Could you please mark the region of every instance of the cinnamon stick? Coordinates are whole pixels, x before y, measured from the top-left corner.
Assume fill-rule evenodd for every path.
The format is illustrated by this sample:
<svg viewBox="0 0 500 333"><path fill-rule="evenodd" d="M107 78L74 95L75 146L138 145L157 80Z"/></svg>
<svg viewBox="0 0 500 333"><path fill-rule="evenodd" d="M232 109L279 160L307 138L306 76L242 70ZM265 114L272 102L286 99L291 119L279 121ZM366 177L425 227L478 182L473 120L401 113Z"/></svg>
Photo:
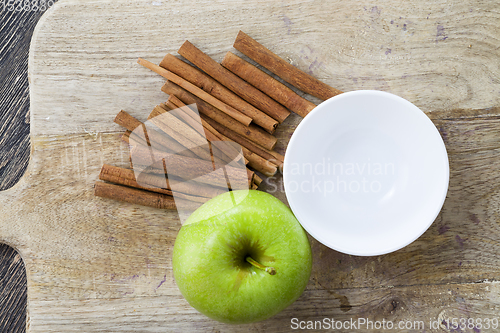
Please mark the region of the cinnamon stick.
<svg viewBox="0 0 500 333"><path fill-rule="evenodd" d="M169 140L170 146L166 147L168 149L162 149L165 148L157 145L152 145L153 148L175 154L190 157L205 159L209 159L211 154L210 149L205 138L197 133L192 127L171 114L160 117L157 117L166 112L161 106L156 106L151 113L148 121L161 131ZM148 132L155 131L149 125ZM174 146L171 142L175 142ZM175 147L176 150L172 149Z"/></svg>
<svg viewBox="0 0 500 333"><path fill-rule="evenodd" d="M160 66L176 74L197 86L221 101L231 106L237 110L253 119L253 123L260 126L268 132L273 134L278 124L278 122L266 114L244 100L211 77L200 71L189 64L170 54L167 54L160 63Z"/></svg>
<svg viewBox="0 0 500 333"><path fill-rule="evenodd" d="M208 136L213 136L213 141L224 141L233 142L235 141L231 140L220 133L216 130L209 124L203 119L201 119L203 127ZM241 148L245 162L246 165L249 165L250 161L249 162L248 156L252 153L240 145L238 145L240 149ZM255 165L255 161L250 164ZM256 169L253 165L252 168Z"/></svg>
<svg viewBox="0 0 500 333"><path fill-rule="evenodd" d="M243 146L239 144L243 152L243 156L247 159L246 164L250 165L253 168L269 177L270 176L274 176L276 173L276 168L282 164L284 160L284 156L281 155L274 151L270 151L264 148L261 148L263 152L267 153L276 159L277 163L268 163L268 161L260 155ZM202 118L201 119L204 128L211 132L218 137L220 141L229 141L236 142L232 140L218 131L214 128ZM255 157L251 157L252 154L256 155ZM252 159L252 163L250 163L250 159Z"/></svg>
<svg viewBox="0 0 500 333"><path fill-rule="evenodd" d="M170 95L167 101L169 103L177 108L181 109L182 112L177 113L185 122L189 124L198 131L200 135L204 135L210 142L213 139L217 139L205 131L203 127L201 122L198 123L198 119L201 121L201 119L193 110L188 107L174 95Z"/></svg>
<svg viewBox="0 0 500 333"><path fill-rule="evenodd" d="M254 178L254 183L258 185L259 187L262 182L263 181L262 178L258 177L260 176L255 175Z"/></svg>
<svg viewBox="0 0 500 333"><path fill-rule="evenodd" d="M172 96L169 96L168 101L172 102L172 103L178 107L182 107L187 105L185 104L174 95L170 95Z"/></svg>
<svg viewBox="0 0 500 333"><path fill-rule="evenodd" d="M267 160L267 163L270 163L271 165L280 166L284 160L283 156L273 151L264 148L259 146L248 140L242 136L228 128L223 126L215 121L203 115L200 116L219 132L230 139L251 151Z"/></svg>
<svg viewBox="0 0 500 333"><path fill-rule="evenodd" d="M221 112L216 108L171 82L169 81L162 86L162 91L170 95L174 95L180 99L184 104L196 104L199 112L233 130L239 134L261 146L269 149L273 149L277 141L276 137L275 137L256 126L252 124L247 127Z"/></svg>
<svg viewBox="0 0 500 333"><path fill-rule="evenodd" d="M211 142L214 141L230 141L223 138L214 130L212 131L206 128L207 123L198 116L191 108L187 106L174 95L170 95L168 102L181 110L177 113L182 119L188 123L196 124L196 129L201 135L205 135L206 139ZM215 150L215 154L216 153L222 154L223 158L226 162L226 163L230 163L238 159L236 159L240 153L238 150L234 149L229 145L224 146L221 150L218 146L212 145L212 150ZM240 157L244 159L245 166L249 162L244 155ZM227 160L223 157L227 156Z"/></svg>
<svg viewBox="0 0 500 333"><path fill-rule="evenodd" d="M260 172L268 177L273 176L277 173L278 167L273 163L271 163L259 155L255 153L243 146L241 146L244 155L249 161L248 165L255 170Z"/></svg>
<svg viewBox="0 0 500 333"><path fill-rule="evenodd" d="M134 170L121 168L120 167L104 164L99 175L99 179L113 183L160 193L169 195L173 195L171 186L169 180L163 175L148 174L144 172L139 175L139 183L136 179ZM176 182L175 188L176 196L189 200L199 202L203 202L220 194L226 192L218 188L211 186L205 186L201 184L194 185L188 182ZM148 185L151 187L146 187L142 185Z"/></svg>
<svg viewBox="0 0 500 333"><path fill-rule="evenodd" d="M167 209L172 210L176 209L176 204L173 197L165 194L146 191L125 186L112 184L101 182L96 182L94 188L94 195L105 198L117 200L130 203L162 209ZM182 208L190 208L194 209L198 207L200 203L191 203L187 201L178 200L177 203L181 203Z"/></svg>
<svg viewBox="0 0 500 333"><path fill-rule="evenodd" d="M179 112L174 113L170 112L158 105L152 111L148 117L148 120L164 132L170 136L186 148L197 147L195 146L206 144L205 139L199 131L200 124L196 124L196 122L187 122L182 118L178 119ZM170 105L167 101L167 107ZM174 110L178 108L174 106Z"/></svg>
<svg viewBox="0 0 500 333"><path fill-rule="evenodd" d="M143 125L143 123L123 110L121 110L116 116L114 120L114 122L128 130L133 131L138 127Z"/></svg>
<svg viewBox="0 0 500 333"><path fill-rule="evenodd" d="M277 166L271 163L268 163L267 160L251 151L245 147L239 145L242 151L245 158L248 162L246 164L256 170L268 176L272 176L276 174L277 170ZM203 119L201 119L203 126L208 134L209 132L216 137L221 141L226 141L235 142L223 135L219 132Z"/></svg>
<svg viewBox="0 0 500 333"><path fill-rule="evenodd" d="M136 133L134 131L138 126L142 126L144 135L144 137L127 133L122 136L123 140L130 144L131 139L130 135L133 135L132 141L139 144L150 145L156 149L167 151L174 152L187 157L197 157L197 155L174 140L170 136L164 135L151 128L147 128L144 123L141 122L123 110L118 113L115 119L116 123L124 127L132 133Z"/></svg>
<svg viewBox="0 0 500 333"><path fill-rule="evenodd" d="M162 110L168 113L167 109L176 110L175 117L179 117L181 121L188 125L198 133L203 142L208 141L210 142L215 141L219 141L219 139L209 132L207 133L200 122L200 117L190 108L183 103L172 94L165 105L168 109L155 108L148 118L149 119L161 114ZM215 165L221 165L228 164L236 160L240 153L228 146L222 148L222 147L212 145L207 147L204 143L204 146L189 148L200 157L206 159L209 152L213 156ZM245 166L249 162L242 156L240 157L244 159Z"/></svg>
<svg viewBox="0 0 500 333"><path fill-rule="evenodd" d="M277 165L281 168L284 162L284 156L273 150L269 150L265 149L266 153L274 157L274 160L278 161Z"/></svg>
<svg viewBox="0 0 500 333"><path fill-rule="evenodd" d="M166 101L168 102L162 103L164 106L160 105L165 111L169 111L173 110L177 108L175 104L168 100ZM148 118L153 116L150 113L150 116L147 118L150 119Z"/></svg>
<svg viewBox="0 0 500 333"><path fill-rule="evenodd" d="M166 104L167 103L160 103L159 106L165 110L168 111L169 111L173 108L168 107ZM149 117L148 118L149 120Z"/></svg>
<svg viewBox="0 0 500 333"><path fill-rule="evenodd" d="M154 149L142 146L133 146L131 153L133 160L138 160L140 165L153 166L148 172L164 174L166 170L168 177L175 176L186 180L190 180L224 188L248 188L249 181L248 176L250 175L245 169L229 166L225 166L225 172L234 182L228 184L225 177L221 176L220 172L213 172L215 171L211 160L198 159L175 155L167 155ZM166 168L160 161L165 160Z"/></svg>
<svg viewBox="0 0 500 333"><path fill-rule="evenodd" d="M300 116L305 117L316 105L300 96L291 89L282 83L243 59L239 57L231 52L227 52L221 64L226 68L255 87L264 92L275 100Z"/></svg>
<svg viewBox="0 0 500 333"><path fill-rule="evenodd" d="M252 122L252 118L245 115L232 107L221 101L211 95L188 81L177 75L167 70L144 59L139 58L137 63L159 74L168 80L173 82L183 88L200 98L214 106L229 116L243 124L247 126Z"/></svg>
<svg viewBox="0 0 500 333"><path fill-rule="evenodd" d="M131 130L126 130L122 136L121 139L128 144L130 144L131 138L129 138L133 135ZM139 142L144 145L148 145L147 144L146 142L141 140L142 139L137 136L135 136L133 140L137 142Z"/></svg>
<svg viewBox="0 0 500 333"><path fill-rule="evenodd" d="M193 151L197 156L203 159L206 159L211 155L207 145L207 140L183 121L179 119L172 114L167 113L163 108L156 106L150 116L149 122L150 122L160 129L160 130L168 135L186 149Z"/></svg>
<svg viewBox="0 0 500 333"><path fill-rule="evenodd" d="M343 92L336 89L320 81L308 74L300 70L275 54L240 30L233 45L233 47L244 54L285 81L305 92L321 99L326 100Z"/></svg>
<svg viewBox="0 0 500 333"><path fill-rule="evenodd" d="M215 141L219 140L220 141L224 141L223 137L214 129L207 123L202 119L195 114L193 110L187 108L185 114L192 119L199 118L201 122L201 124L204 129L204 133L205 133L211 136L214 140ZM174 95L170 95L168 101L171 101L175 106L180 107L186 106L186 104L185 104Z"/></svg>
<svg viewBox="0 0 500 333"><path fill-rule="evenodd" d="M186 41L177 52L198 67L206 73L248 102L264 112L280 123L284 121L289 116L290 111L263 93L228 70L223 67L188 41Z"/></svg>
<svg viewBox="0 0 500 333"><path fill-rule="evenodd" d="M277 166L273 164L268 162L267 160L243 146L239 145L242 151L245 158L248 162L246 164L255 170L260 172L268 176L274 176L277 171ZM235 142L219 132L203 119L201 119L203 126L207 131L212 133L222 141L226 141Z"/></svg>

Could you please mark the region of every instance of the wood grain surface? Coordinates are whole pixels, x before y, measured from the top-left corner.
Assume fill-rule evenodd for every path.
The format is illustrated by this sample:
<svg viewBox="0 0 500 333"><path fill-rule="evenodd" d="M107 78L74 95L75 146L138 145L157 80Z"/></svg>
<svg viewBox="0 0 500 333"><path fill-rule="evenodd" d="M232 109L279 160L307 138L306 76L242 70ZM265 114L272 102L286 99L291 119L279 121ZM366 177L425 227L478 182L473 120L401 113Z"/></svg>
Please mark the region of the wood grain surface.
<svg viewBox="0 0 500 333"><path fill-rule="evenodd" d="M15 8L6 8L2 7L0 14L0 138L0 191L12 187L23 175L28 165L30 152L29 129L29 97L28 74L28 55L30 42L34 28L44 11L40 7L36 10L15 10ZM24 263L14 249L5 244L0 244L0 332L26 332L27 297L26 274ZM36 0L29 4L37 4ZM2 1L2 5L7 3Z"/></svg>
<svg viewBox="0 0 500 333"><path fill-rule="evenodd" d="M12 248L3 244L0 248L0 256L1 260L0 269L0 332L24 332L26 329L26 312L27 298L26 275L26 270L20 255Z"/></svg>
<svg viewBox="0 0 500 333"><path fill-rule="evenodd" d="M291 318L315 321L328 317L340 320L424 321L425 329L396 329L400 332L454 332L443 325L443 319L497 319L500 308L498 256L500 252L499 209L499 172L500 89L498 3L436 2L403 3L396 1L370 5L354 1L332 3L295 1L274 3L260 1L208 2L172 2L84 0L78 1L62 0L46 13L35 31L30 54L32 155L27 175L13 188L0 194L0 241L16 246L26 263L30 321L32 332L120 331L129 332L186 331L291 331ZM180 225L177 214L93 197L92 186L103 163L126 165L126 146L119 141L120 129L111 120L121 108L143 121L153 106L167 98L159 89L164 80L135 64L139 56L158 63L166 53L174 53L186 38L219 62L229 49L239 28L288 61L340 90L376 89L393 92L413 102L430 116L443 136L449 155L451 172L449 193L441 213L423 237L401 250L384 256L358 257L337 253L312 240L314 265L310 283L301 298L282 313L266 321L244 326L229 326L209 320L190 307L178 291L171 271L171 251ZM282 153L300 118L293 115L280 126L278 150ZM279 176L261 187L286 202ZM475 332L477 328L463 328L461 332ZM438 321L438 328L432 328L431 321ZM362 328L366 332L385 330Z"/></svg>

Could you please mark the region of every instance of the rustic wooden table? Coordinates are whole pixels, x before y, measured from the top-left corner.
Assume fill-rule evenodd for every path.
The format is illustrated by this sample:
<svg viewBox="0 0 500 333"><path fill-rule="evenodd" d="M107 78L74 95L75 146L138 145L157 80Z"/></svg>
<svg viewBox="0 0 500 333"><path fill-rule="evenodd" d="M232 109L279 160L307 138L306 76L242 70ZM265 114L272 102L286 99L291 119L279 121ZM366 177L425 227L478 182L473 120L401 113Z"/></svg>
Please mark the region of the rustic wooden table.
<svg viewBox="0 0 500 333"><path fill-rule="evenodd" d="M13 193L11 197L41 196L52 190L49 183L36 184L36 177L57 178L68 193L82 193L81 197L71 196L68 204L78 204L93 220L86 224L76 218L52 215L52 206L36 208L52 223L29 228L34 236L51 230L60 232L57 247L50 247L22 234L22 221L12 221L12 229L4 228L25 252L25 260L29 268L30 310L34 331L137 330L152 331L164 329L240 331L290 331L291 319L319 321L327 317L342 321L364 318L410 325L395 332L499 332L492 319L499 320L500 305L498 256L500 249L499 185L500 181L500 68L498 64L500 46L498 3L436 2L403 4L395 0L375 6L355 2L335 2L335 10L304 1L256 6L249 8L244 0L232 6L185 1L190 5L176 7L169 20L172 30L161 29L165 21L157 12L172 10L160 1L98 1L67 2L55 11L40 33L32 70L37 79L38 127L36 131L37 157L31 181L35 181L33 188L24 187ZM408 99L427 112L442 134L450 157L451 176L449 193L441 214L425 234L406 248L386 256L360 257L344 255L313 241L314 267L308 288L299 300L282 313L267 321L243 327L230 327L208 320L189 307L176 288L167 263L178 224L171 213L168 220L154 210L133 208L112 202L102 202L92 197L89 184L94 181L102 159L117 161L117 130L109 120L121 98L107 98L110 90L122 97L132 109L144 111L158 95L135 99L131 84L139 79L149 95L162 81L135 68L134 59L140 54L156 62L167 52L174 52L183 39L190 38L218 60L228 49L236 26L244 21L247 32L294 64L342 90L371 89L390 91ZM27 87L26 70L26 60L13 59L27 51L28 37L38 14L10 14L3 11L2 28L2 44L25 39L23 51L13 52L3 46L1 78L10 83L1 85L2 130L14 134L11 143L0 145L0 157L8 156L13 164L0 164L5 188L21 175L27 160ZM83 92L74 105L89 113L85 128L60 106L75 94L65 87L69 78ZM26 304L25 300L1 310L8 327L22 327ZM296 117L282 126L279 139L286 140L298 121ZM85 164L85 179L72 180L74 161ZM66 163L59 174L41 166L52 159ZM22 266L18 256L9 251L10 260L0 267ZM16 274L9 272L2 278L16 284L26 285ZM25 212L0 206L0 211L33 219ZM0 299L13 299L24 293L6 289ZM54 86L61 90L61 100L45 97L54 93ZM24 87L13 101L12 85ZM425 328L409 329L416 321L425 323ZM85 13L75 25L75 13ZM69 123L61 124L52 114L57 115ZM466 326L453 329L453 320ZM83 148L99 154L85 156ZM65 38L61 40L59 29L63 24ZM114 34L116 24L124 35ZM23 15L30 24L19 23ZM70 239L65 237L69 232L78 242ZM385 331L381 329L365 329L359 331ZM131 23L140 22L130 31ZM14 60L25 67L15 67ZM100 84L98 93L91 90Z"/></svg>

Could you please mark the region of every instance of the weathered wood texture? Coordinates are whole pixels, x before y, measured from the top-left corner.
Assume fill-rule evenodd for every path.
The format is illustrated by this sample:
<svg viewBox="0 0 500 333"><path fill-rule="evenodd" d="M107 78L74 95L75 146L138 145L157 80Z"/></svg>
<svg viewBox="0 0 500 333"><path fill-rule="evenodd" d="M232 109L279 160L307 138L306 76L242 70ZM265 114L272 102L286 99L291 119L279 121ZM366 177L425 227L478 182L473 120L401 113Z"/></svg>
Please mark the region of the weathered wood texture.
<svg viewBox="0 0 500 333"><path fill-rule="evenodd" d="M0 191L12 187L24 173L28 164L30 152L29 131L29 98L28 75L28 54L31 37L35 26L44 11L42 7L35 10L24 10L16 11L15 8L2 8L0 15L0 174ZM27 301L26 270L20 256L8 245L0 244L0 332L24 332L26 328L26 311ZM3 0L1 4L7 4ZM17 6L22 2L18 1Z"/></svg>
<svg viewBox="0 0 500 333"><path fill-rule="evenodd" d="M426 333L441 331L430 327L427 321L450 318L493 318L500 310L498 256L500 252L499 185L500 109L490 107L499 105L500 75L498 64L500 38L498 2L482 4L435 2L405 4L397 1L368 6L358 2L292 2L236 1L229 4L211 2L81 1L61 1L45 14L35 32L30 55L32 141L33 151L27 176L16 186L0 195L0 240L17 246L27 267L30 323L32 332L111 331L290 331L292 318L317 321L325 317L346 320L364 317L374 320L424 320ZM186 38L219 61L229 49L240 28L282 57L340 90L377 89L393 92L415 103L430 115L442 133L450 155L451 176L450 189L443 210L431 228L414 243L395 253L374 257L357 257L340 254L313 241L314 261L313 273L305 294L286 311L262 323L240 327L227 326L207 319L191 308L178 292L171 270L171 251L180 225L177 214L93 197L91 188L103 163L127 165L126 146L119 141L120 129L111 121L121 108L143 121L154 106L167 97L159 90L164 80L135 64L139 55L158 63L166 53L174 53ZM277 131L281 153L300 119L296 115L286 120ZM263 187L285 201L278 177Z"/></svg>
<svg viewBox="0 0 500 333"><path fill-rule="evenodd" d="M0 259L1 257L0 271L0 332L24 332L26 328L26 310L27 298L26 275L26 270L20 255L13 249L3 243L0 247Z"/></svg>
<svg viewBox="0 0 500 333"><path fill-rule="evenodd" d="M0 28L0 121L0 189L6 189L12 187L25 171L29 157L29 105L28 82L28 61L29 41L36 23L41 13L33 12L14 12L5 10L0 13Z"/></svg>

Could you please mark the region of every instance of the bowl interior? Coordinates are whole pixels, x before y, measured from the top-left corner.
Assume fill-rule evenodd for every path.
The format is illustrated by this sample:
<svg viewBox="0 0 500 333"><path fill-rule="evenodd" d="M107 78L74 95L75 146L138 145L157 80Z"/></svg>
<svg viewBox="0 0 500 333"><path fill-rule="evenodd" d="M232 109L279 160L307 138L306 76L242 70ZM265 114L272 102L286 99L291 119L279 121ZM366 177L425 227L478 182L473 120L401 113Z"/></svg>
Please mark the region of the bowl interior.
<svg viewBox="0 0 500 333"><path fill-rule="evenodd" d="M448 157L441 137L435 126L423 112L408 101L389 93L377 91L355 91L336 96L320 104L299 124L291 139L285 156L284 171L285 192L291 208L301 224L313 237L330 248L353 255L376 255L391 252L406 246L420 236L432 223L441 209L447 192L449 177Z"/></svg>

